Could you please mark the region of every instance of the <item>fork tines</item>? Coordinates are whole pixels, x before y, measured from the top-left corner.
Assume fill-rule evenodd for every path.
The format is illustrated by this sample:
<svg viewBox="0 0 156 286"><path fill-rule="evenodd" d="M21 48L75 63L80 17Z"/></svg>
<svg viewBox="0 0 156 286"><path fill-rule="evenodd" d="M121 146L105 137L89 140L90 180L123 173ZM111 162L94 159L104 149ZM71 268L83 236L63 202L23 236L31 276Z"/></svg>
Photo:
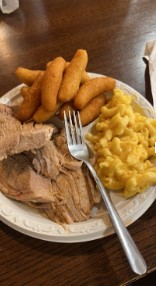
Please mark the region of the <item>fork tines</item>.
<svg viewBox="0 0 156 286"><path fill-rule="evenodd" d="M67 141L68 145L81 144L83 144L84 141L83 137L83 133L81 121L79 112L77 111L78 112L73 111L73 115L72 116L70 110L69 112L66 116L66 112L64 110L64 118L66 133ZM68 117L68 121L67 119Z"/></svg>

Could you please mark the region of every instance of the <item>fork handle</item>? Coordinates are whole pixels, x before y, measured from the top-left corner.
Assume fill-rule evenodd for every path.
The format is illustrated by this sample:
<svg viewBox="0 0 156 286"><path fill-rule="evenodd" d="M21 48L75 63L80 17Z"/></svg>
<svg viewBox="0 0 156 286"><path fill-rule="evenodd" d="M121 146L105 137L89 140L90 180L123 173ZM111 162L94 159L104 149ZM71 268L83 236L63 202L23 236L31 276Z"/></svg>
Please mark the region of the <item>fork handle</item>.
<svg viewBox="0 0 156 286"><path fill-rule="evenodd" d="M115 208L104 187L102 183L91 164L87 161L85 161L85 162L93 176L97 184L100 191L105 204L109 214L110 218L115 229L122 246L129 263L131 267L134 272L140 275L144 274L147 270L147 265L136 245L130 234L124 225Z"/></svg>

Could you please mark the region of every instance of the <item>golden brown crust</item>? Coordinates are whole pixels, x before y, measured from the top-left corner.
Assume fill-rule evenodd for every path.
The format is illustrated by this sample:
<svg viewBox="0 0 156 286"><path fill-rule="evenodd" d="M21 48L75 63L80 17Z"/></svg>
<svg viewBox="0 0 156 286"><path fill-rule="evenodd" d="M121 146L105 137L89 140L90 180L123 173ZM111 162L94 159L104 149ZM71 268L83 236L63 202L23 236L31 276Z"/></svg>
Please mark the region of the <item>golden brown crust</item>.
<svg viewBox="0 0 156 286"><path fill-rule="evenodd" d="M44 75L42 84L41 99L44 110L48 112L52 112L55 110L57 99L58 92L61 85L62 80L66 62L65 61L62 57L57 57L50 63Z"/></svg>
<svg viewBox="0 0 156 286"><path fill-rule="evenodd" d="M89 75L85 70L82 75L81 81L81 85L90 80L91 79Z"/></svg>
<svg viewBox="0 0 156 286"><path fill-rule="evenodd" d="M21 82L27 84L25 85L31 86L36 78L39 74L43 74L44 72L45 71L37 70L32 70L21 67L18 67L15 72L16 75Z"/></svg>
<svg viewBox="0 0 156 286"><path fill-rule="evenodd" d="M80 84L81 85L87 81L90 80L90 76L89 75L85 70L82 75L82 76ZM66 62L64 73L65 73L67 69L69 66L70 62ZM51 63L53 61L51 61L47 63L46 67L48 67Z"/></svg>
<svg viewBox="0 0 156 286"><path fill-rule="evenodd" d="M63 120L64 118L64 110L68 119L69 110L72 114L73 109L74 110L71 102L66 102L68 103L64 103L60 109L59 112L59 118Z"/></svg>
<svg viewBox="0 0 156 286"><path fill-rule="evenodd" d="M54 111L53 112L49 112L45 111L42 105L40 105L34 114L32 119L37 123L40 123L45 122L54 116L59 109L62 103L57 103Z"/></svg>
<svg viewBox="0 0 156 286"><path fill-rule="evenodd" d="M88 125L90 123L98 117L100 113L101 109L101 108L105 103L105 95L103 94L101 94L91 100L84 108L80 110L80 115L82 126Z"/></svg>
<svg viewBox="0 0 156 286"><path fill-rule="evenodd" d="M84 50L79 49L75 54L69 65L66 70L61 86L58 96L58 100L63 102L67 102L74 98L78 91L80 84L83 72L85 71L88 61L88 56L86 51Z"/></svg>
<svg viewBox="0 0 156 286"><path fill-rule="evenodd" d="M19 108L16 114L15 113L16 118L23 122L29 120L32 116L36 110L39 106L41 102L41 84L43 75L41 74L39 74L36 78L33 84L29 89L28 87L27 93L24 98L24 99Z"/></svg>
<svg viewBox="0 0 156 286"><path fill-rule="evenodd" d="M16 75L24 82L32 86L23 86L20 91L20 92L24 99L16 115L18 119L24 122L32 119L36 122L44 122L48 120L56 114L63 120L64 118L64 110L68 118L69 111L80 110L80 116L82 120L82 125L86 125L96 118L99 114L100 107L105 103L105 97L101 95L104 91L115 89L115 80L108 77L103 77L91 79L89 75L85 70L88 62L88 56L86 50L78 49L70 62L66 62L62 57L58 57L46 64L46 71L42 71L36 70L37 71L30 70L20 67L16 70Z"/></svg>
<svg viewBox="0 0 156 286"><path fill-rule="evenodd" d="M28 92L30 88L29 86L22 86L20 90L20 93L24 99L28 94Z"/></svg>
<svg viewBox="0 0 156 286"><path fill-rule="evenodd" d="M75 109L81 110L89 101L98 95L105 91L113 90L115 87L115 81L113 78L105 77L96 77L98 78L91 79L83 84L80 88L76 96L75 96L73 105Z"/></svg>

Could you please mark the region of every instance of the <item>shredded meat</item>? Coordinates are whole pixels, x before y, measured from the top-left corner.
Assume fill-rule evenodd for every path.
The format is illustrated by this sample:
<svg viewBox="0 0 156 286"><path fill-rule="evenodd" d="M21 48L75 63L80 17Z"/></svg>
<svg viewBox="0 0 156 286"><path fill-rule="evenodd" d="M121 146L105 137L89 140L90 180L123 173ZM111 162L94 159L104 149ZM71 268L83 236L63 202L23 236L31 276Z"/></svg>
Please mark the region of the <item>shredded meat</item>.
<svg viewBox="0 0 156 286"><path fill-rule="evenodd" d="M46 144L50 139L52 135L53 131L53 127L52 127L48 125L38 124L34 125L33 123L26 123L22 125L20 121L19 121L13 116L13 112L11 108L5 105L1 104L0 105L0 160L2 160L8 156L9 155L11 155L21 153L24 151L40 148Z"/></svg>
<svg viewBox="0 0 156 286"><path fill-rule="evenodd" d="M16 200L29 203L46 203L50 203L53 199L53 195L51 183L51 180L45 177L38 174L33 170L27 157L23 154L19 154L10 156L2 161L0 161L0 188L3 193L7 196Z"/></svg>
<svg viewBox="0 0 156 286"><path fill-rule="evenodd" d="M32 163L36 171L41 174L47 177L52 179L52 188L55 194L55 200L51 204L50 208L46 209L46 213L48 214L49 218L55 221L63 223L69 223L81 221L89 219L90 215L90 211L95 203L99 203L100 199L100 195L96 188L95 184L87 168L83 164L72 157L69 153L66 141L64 130L58 135L50 142L49 142L42 148L33 152L33 158Z"/></svg>
<svg viewBox="0 0 156 286"><path fill-rule="evenodd" d="M5 195L13 199L24 202L34 207L43 209L51 220L60 223L70 223L83 221L89 219L91 210L94 204L100 202L100 195L96 188L95 183L87 168L83 164L72 157L69 152L67 147L65 133L63 129L59 134L53 136L52 140L50 141L51 136L53 132L53 127L47 125L27 123L22 125L18 120L13 117L13 113L10 107L0 104L0 189Z"/></svg>

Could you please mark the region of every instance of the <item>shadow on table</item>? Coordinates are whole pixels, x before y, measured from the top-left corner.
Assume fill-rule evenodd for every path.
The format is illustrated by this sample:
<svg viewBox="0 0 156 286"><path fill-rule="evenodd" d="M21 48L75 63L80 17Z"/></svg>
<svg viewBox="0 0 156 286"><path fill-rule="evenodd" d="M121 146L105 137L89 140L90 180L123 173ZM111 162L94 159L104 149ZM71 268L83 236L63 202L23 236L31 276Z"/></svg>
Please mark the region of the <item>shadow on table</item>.
<svg viewBox="0 0 156 286"><path fill-rule="evenodd" d="M156 283L156 271L155 271L151 273L135 282L128 284L126 285L129 286L145 286L149 285L150 286L154 286Z"/></svg>
<svg viewBox="0 0 156 286"><path fill-rule="evenodd" d="M58 255L58 253L62 253L62 255L69 256L75 256L83 254L83 255L88 254L96 254L103 249L104 249L104 241L106 242L110 240L109 236L103 239L98 239L93 241L76 243L60 243L56 242L46 241L39 239L34 238L30 236L25 235L9 227L2 222L0 222L0 227L1 231L5 233L7 239L14 243L21 245L22 247L24 246L31 249L32 250L36 249L42 253L46 253L52 255ZM115 235L110 236L115 238ZM42 245L42 248L39 248L40 245ZM96 247L92 246L96 245Z"/></svg>
<svg viewBox="0 0 156 286"><path fill-rule="evenodd" d="M69 276L72 268L72 275L77 278L77 269L76 265L79 265L78 269L82 276L81 278L86 279L86 272L87 274L87 281L88 285L96 285L97 278L102 283L103 279L109 279L110 275L113 282L112 286L120 285L119 280L119 274L121 265L124 265L125 271L128 266L126 260L115 235L111 235L111 241L110 238L100 239L93 241L81 243L72 243L68 244L62 243L54 243L40 240L23 235L9 228L1 222L1 231L5 233L6 239L6 243L9 245L10 249L14 249L14 254L10 254L14 257L14 260L18 255L18 251L20 255L19 259L26 264L33 259L37 266L38 260L40 265L46 265L54 271L53 269L58 269L64 265L66 269L61 271L66 271L65 275ZM112 256L116 251L117 261L119 258L119 262L117 265L114 258L112 260ZM10 253L8 250L8 255Z"/></svg>

